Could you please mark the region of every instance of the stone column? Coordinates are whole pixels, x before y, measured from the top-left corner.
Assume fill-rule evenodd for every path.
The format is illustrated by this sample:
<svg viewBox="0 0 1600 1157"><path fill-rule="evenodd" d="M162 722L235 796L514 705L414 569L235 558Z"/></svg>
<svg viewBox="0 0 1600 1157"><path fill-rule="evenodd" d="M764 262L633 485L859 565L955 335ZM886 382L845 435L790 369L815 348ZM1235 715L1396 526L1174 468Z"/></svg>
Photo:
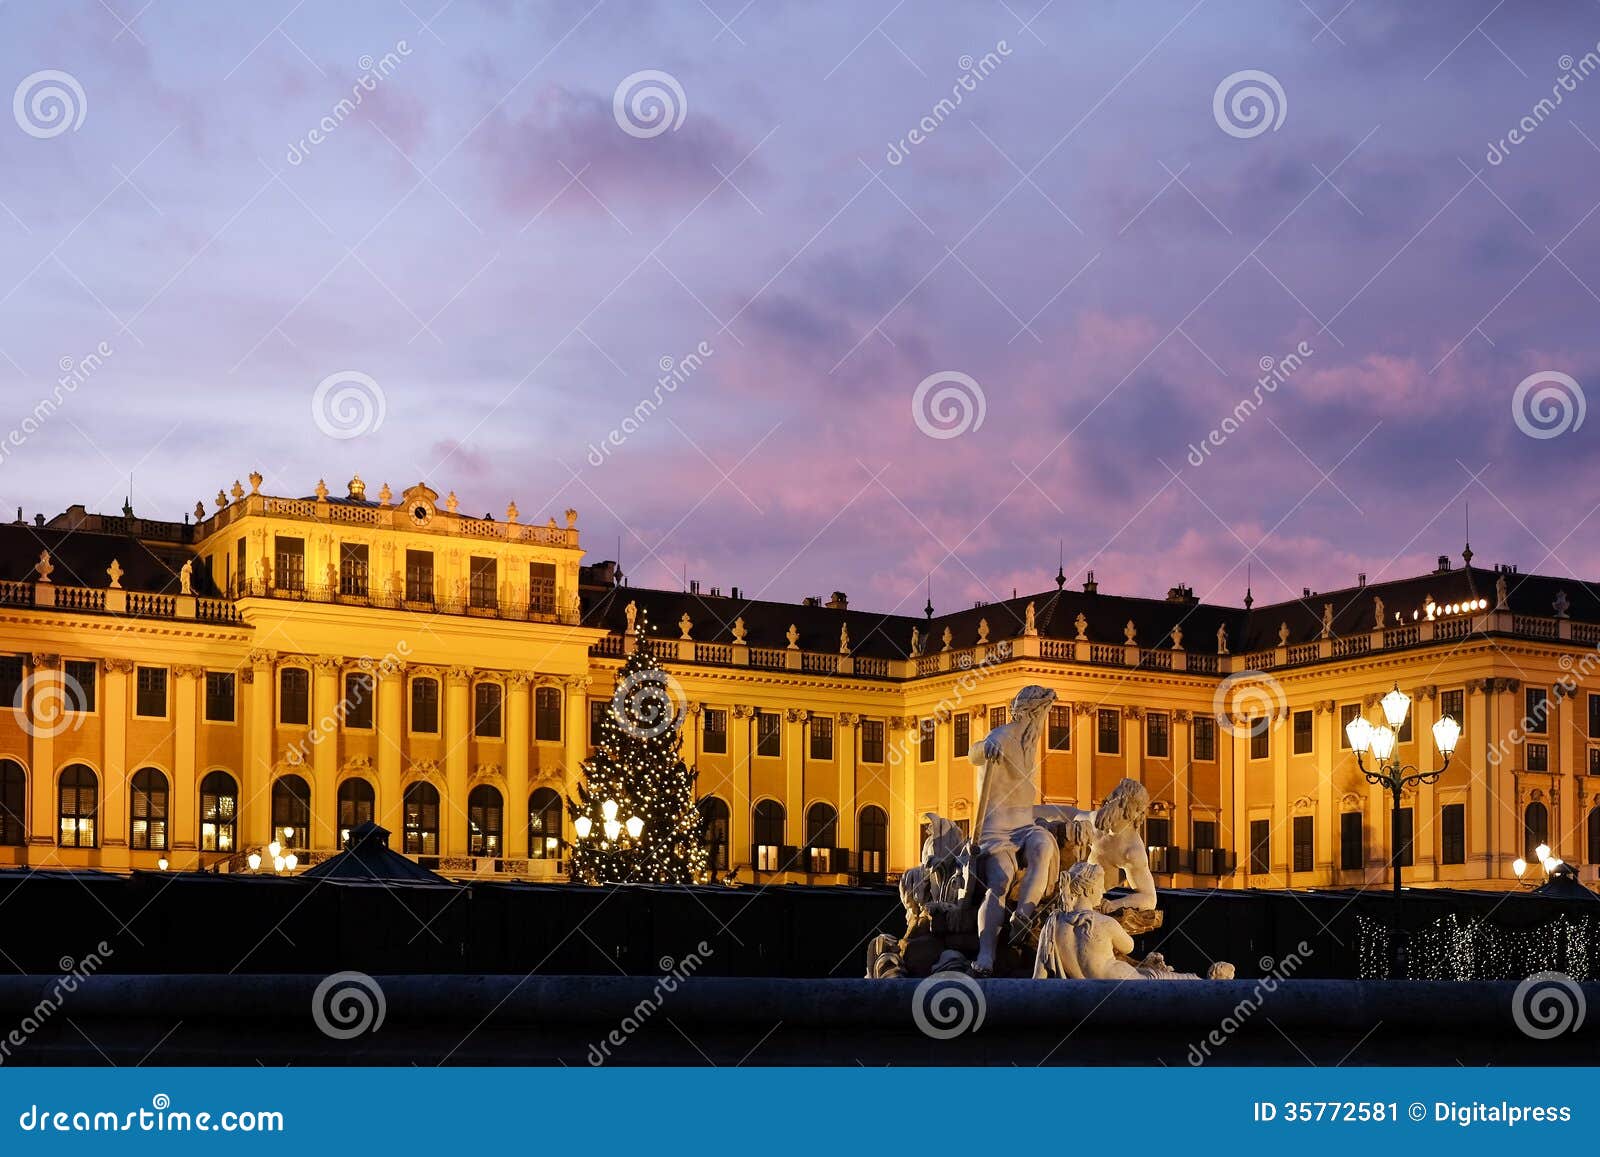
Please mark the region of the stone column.
<svg viewBox="0 0 1600 1157"><path fill-rule="evenodd" d="M1273 869L1281 874L1282 882L1287 886L1290 880L1293 864L1293 832L1288 783L1288 763L1292 740L1292 727L1286 725L1290 715L1288 707L1273 710L1265 719L1265 725L1271 729L1269 740L1272 763L1273 798L1272 804L1273 854Z"/></svg>
<svg viewBox="0 0 1600 1157"><path fill-rule="evenodd" d="M475 672L471 667L450 667L445 673L445 700L442 727L446 797L441 803L440 830L441 856L460 856L466 853L466 814L469 747L473 730L471 695L471 684Z"/></svg>
<svg viewBox="0 0 1600 1157"><path fill-rule="evenodd" d="M786 773L785 780L786 844L797 847L803 846L805 838L804 814L806 807L803 778L805 758L804 744L806 735L805 723L810 713L804 709L788 708L785 712L782 744Z"/></svg>
<svg viewBox="0 0 1600 1157"><path fill-rule="evenodd" d="M63 689L60 655L34 652L29 659L28 688L31 696L27 711L31 798L29 844L42 848L54 848L58 842L59 830L57 774L54 739L57 731L66 721L60 712ZM55 862L53 854L43 853L31 862L38 864ZM106 777L102 768L100 791L103 799L106 791ZM104 831L98 833L104 841Z"/></svg>
<svg viewBox="0 0 1600 1157"><path fill-rule="evenodd" d="M102 866L112 868L128 866L127 847L129 840L128 805L129 779L127 734L130 711L130 688L134 663L125 659L119 665L122 670L107 673L101 712L103 730L99 817L99 843L109 853L102 860ZM192 748L193 724L191 716L189 731ZM181 718L174 713L175 724Z"/></svg>
<svg viewBox="0 0 1600 1157"><path fill-rule="evenodd" d="M838 780L837 784L838 816L836 841L838 845L856 852L858 848L856 837L856 773L859 755L859 737L858 730L861 716L851 712L839 712L836 717L836 749ZM884 722L886 746L889 741L890 720Z"/></svg>
<svg viewBox="0 0 1600 1157"><path fill-rule="evenodd" d="M167 815L171 863L175 866L186 867L197 848L198 800L198 781L197 747L200 690L206 669L199 666L178 666L173 669L176 680L173 708L174 718L174 754ZM121 695L125 702L127 677L121 674Z"/></svg>
<svg viewBox="0 0 1600 1157"><path fill-rule="evenodd" d="M750 730L754 707L736 704L729 707L729 753L731 762L730 817L730 869L749 866L753 839L752 811L753 802L749 788L752 752Z"/></svg>
<svg viewBox="0 0 1600 1157"><path fill-rule="evenodd" d="M564 736L563 796L570 799L576 792L576 786L583 777L582 765L589 755L588 735L590 675L568 676L564 681L566 713ZM571 823L563 809L563 830Z"/></svg>
<svg viewBox="0 0 1600 1157"><path fill-rule="evenodd" d="M1337 806L1334 796L1333 764L1339 752L1338 706L1332 699L1317 702L1314 711L1314 743L1317 772L1317 816L1314 827L1316 844L1314 860L1317 882L1332 885L1337 880L1338 850Z"/></svg>
<svg viewBox="0 0 1600 1157"><path fill-rule="evenodd" d="M311 779L311 805L310 830L302 844L309 849L332 852L339 848L337 821L337 786L339 746L342 730L342 659L337 656L318 656L313 659L311 729L311 765L306 769Z"/></svg>
<svg viewBox="0 0 1600 1157"><path fill-rule="evenodd" d="M248 657L251 665L248 701L245 712L246 747L239 805L240 812L241 851L265 847L271 840L270 793L275 742L275 714L274 710L276 653L264 650L252 650Z"/></svg>
<svg viewBox="0 0 1600 1157"><path fill-rule="evenodd" d="M1496 765L1489 762L1489 753L1493 750L1496 738L1493 728L1492 680L1475 679L1467 681L1464 711L1462 753L1469 762L1467 821L1467 861L1469 878L1481 880L1492 877L1494 861L1492 838L1494 829L1491 813L1493 802L1488 782L1496 773Z"/></svg>
<svg viewBox="0 0 1600 1157"><path fill-rule="evenodd" d="M506 789L508 797L505 802L505 857L511 859L524 860L528 854L528 818L529 772L531 748L530 705L532 674L521 671L513 671L507 674L505 686L505 721Z"/></svg>
<svg viewBox="0 0 1600 1157"><path fill-rule="evenodd" d="M404 695L407 684L407 664L398 662L380 667L375 674L377 681L377 725L376 762L377 772L375 821L391 833L391 847L398 850L402 820L402 757L405 742Z"/></svg>

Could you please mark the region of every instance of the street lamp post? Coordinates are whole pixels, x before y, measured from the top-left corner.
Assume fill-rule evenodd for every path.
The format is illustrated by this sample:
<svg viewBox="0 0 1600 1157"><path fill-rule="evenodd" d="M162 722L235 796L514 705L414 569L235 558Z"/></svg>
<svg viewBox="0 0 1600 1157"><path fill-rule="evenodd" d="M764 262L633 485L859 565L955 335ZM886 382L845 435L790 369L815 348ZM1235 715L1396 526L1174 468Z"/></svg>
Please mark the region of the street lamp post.
<svg viewBox="0 0 1600 1157"><path fill-rule="evenodd" d="M1395 754L1399 732L1409 712L1411 699L1396 686L1380 700L1386 723L1375 725L1359 715L1347 725L1346 732L1360 769L1369 783L1388 789L1392 799L1391 838L1393 893L1398 900L1402 889L1402 869L1400 820L1403 789L1410 783L1434 783L1447 768L1461 734L1460 724L1450 715L1442 715L1432 726L1434 742L1443 761L1437 769L1424 771L1405 763ZM1374 764L1368 765L1369 752Z"/></svg>

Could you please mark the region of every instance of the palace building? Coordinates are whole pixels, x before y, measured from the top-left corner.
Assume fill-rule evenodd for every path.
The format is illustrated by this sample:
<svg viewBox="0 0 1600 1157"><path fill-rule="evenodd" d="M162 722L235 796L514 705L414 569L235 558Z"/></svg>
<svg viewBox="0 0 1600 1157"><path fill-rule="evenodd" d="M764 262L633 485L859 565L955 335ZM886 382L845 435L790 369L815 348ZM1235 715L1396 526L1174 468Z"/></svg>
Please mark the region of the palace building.
<svg viewBox="0 0 1600 1157"><path fill-rule="evenodd" d="M257 473L181 523L68 511L0 526L0 867L239 870L275 840L299 869L338 852L351 828L371 818L391 831L396 849L454 878L561 879L572 830L564 811L640 615L683 703L683 757L695 766L716 874L749 882L880 883L918 860L925 812L970 824L976 796L968 752L1030 682L1058 692L1043 741L1044 799L1092 807L1125 775L1143 782L1153 800L1144 835L1161 886L1373 887L1389 880L1390 802L1358 769L1343 728L1397 683L1414 701L1397 750L1424 771L1438 766L1429 727L1443 713L1457 718L1464 735L1443 777L1408 790L1400 819L1408 884L1513 888L1513 862L1544 843L1592 884L1600 858L1600 601L1582 581L1440 560L1429 574L1243 607L1202 603L1182 584L1161 600L1100 593L1093 580L945 614L891 615L851 607L843 592L794 604L748 599L736 588L642 589L625 585L615 563L584 564L575 511L542 524L464 513L423 484L370 497L357 477L342 496L272 497Z"/></svg>

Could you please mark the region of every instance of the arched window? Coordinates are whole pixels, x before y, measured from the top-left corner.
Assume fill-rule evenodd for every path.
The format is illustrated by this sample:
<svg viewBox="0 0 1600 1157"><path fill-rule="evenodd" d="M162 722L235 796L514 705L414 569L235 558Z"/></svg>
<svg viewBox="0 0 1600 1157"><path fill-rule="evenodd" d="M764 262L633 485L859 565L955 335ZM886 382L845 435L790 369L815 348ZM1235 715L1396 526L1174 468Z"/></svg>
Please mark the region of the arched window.
<svg viewBox="0 0 1600 1157"><path fill-rule="evenodd" d="M164 851L168 849L168 809L169 801L168 782L165 775L157 769L147 767L136 772L131 782L130 831L130 848L134 850L153 850Z"/></svg>
<svg viewBox="0 0 1600 1157"><path fill-rule="evenodd" d="M298 774L287 774L274 781L271 794L272 837L285 848L306 848L310 846L310 788L306 781Z"/></svg>
<svg viewBox="0 0 1600 1157"><path fill-rule="evenodd" d="M97 842L98 781L94 772L84 764L72 764L62 772L59 782L59 847L96 847Z"/></svg>
<svg viewBox="0 0 1600 1157"><path fill-rule="evenodd" d="M559 859L562 833L562 800L554 790L542 786L532 793L529 800L529 856L534 859Z"/></svg>
<svg viewBox="0 0 1600 1157"><path fill-rule="evenodd" d="M778 871L782 853L785 825L785 811L782 805L774 800L767 799L757 803L754 810L754 837L753 860L758 871Z"/></svg>
<svg viewBox="0 0 1600 1157"><path fill-rule="evenodd" d="M817 802L809 807L806 814L807 871L814 873L828 873L834 871L834 854L837 841L837 811L827 803Z"/></svg>
<svg viewBox="0 0 1600 1157"><path fill-rule="evenodd" d="M869 805L861 810L858 821L859 871L863 876L882 877L886 874L888 843L888 817L883 809L875 805Z"/></svg>
<svg viewBox="0 0 1600 1157"><path fill-rule="evenodd" d="M439 793L430 783L418 782L407 787L403 800L403 849L406 854L422 856L437 856L439 852Z"/></svg>
<svg viewBox="0 0 1600 1157"><path fill-rule="evenodd" d="M370 782L360 777L352 777L344 781L339 787L337 804L338 808L338 832L341 846L348 846L350 834L355 828L374 819L375 809L375 792Z"/></svg>
<svg viewBox="0 0 1600 1157"><path fill-rule="evenodd" d="M1535 860L1535 848L1549 843L1549 813L1545 804L1534 800L1526 806L1524 813L1524 857L1531 862Z"/></svg>
<svg viewBox="0 0 1600 1157"><path fill-rule="evenodd" d="M475 857L499 857L502 852L503 815L502 797L497 789L487 784L481 784L470 791L468 799L468 855Z"/></svg>
<svg viewBox="0 0 1600 1157"><path fill-rule="evenodd" d="M708 867L712 872L724 873L728 870L729 834L730 813L727 803L712 795L699 801L698 807L702 820L702 842L708 852Z"/></svg>
<svg viewBox="0 0 1600 1157"><path fill-rule="evenodd" d="M11 760L0 760L0 846L22 846L26 844L26 775L21 765Z"/></svg>
<svg viewBox="0 0 1600 1157"><path fill-rule="evenodd" d="M215 769L202 780L200 791L201 851L231 853L236 850L238 789L235 780L225 772Z"/></svg>

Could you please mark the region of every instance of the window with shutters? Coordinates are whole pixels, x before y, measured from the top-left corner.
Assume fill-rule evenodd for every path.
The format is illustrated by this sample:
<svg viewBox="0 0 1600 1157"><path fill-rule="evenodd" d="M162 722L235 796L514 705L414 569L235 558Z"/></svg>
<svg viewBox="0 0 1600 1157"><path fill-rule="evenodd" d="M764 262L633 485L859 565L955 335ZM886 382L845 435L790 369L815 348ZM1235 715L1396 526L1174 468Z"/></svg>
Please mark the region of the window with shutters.
<svg viewBox="0 0 1600 1157"><path fill-rule="evenodd" d="M1216 758L1216 720L1214 716L1205 714L1196 714L1192 720L1191 739L1192 759L1197 762L1214 762Z"/></svg>
<svg viewBox="0 0 1600 1157"><path fill-rule="evenodd" d="M1115 755L1120 753L1121 712L1116 709L1099 709L1097 713L1097 753Z"/></svg>
<svg viewBox="0 0 1600 1157"><path fill-rule="evenodd" d="M209 722L231 723L235 721L235 687L236 681L234 672L207 671L205 678L205 719Z"/></svg>
<svg viewBox="0 0 1600 1157"><path fill-rule="evenodd" d="M130 846L133 850L164 851L168 849L168 833L167 829L169 794L166 776L155 768L142 768L133 776L130 787Z"/></svg>
<svg viewBox="0 0 1600 1157"><path fill-rule="evenodd" d="M830 716L812 715L808 721L810 744L809 758L813 760L826 761L833 759L833 733L834 721Z"/></svg>
<svg viewBox="0 0 1600 1157"><path fill-rule="evenodd" d="M469 562L469 607L481 609L494 609L498 607L497 559L471 555Z"/></svg>
<svg viewBox="0 0 1600 1157"><path fill-rule="evenodd" d="M1461 803L1445 804L1441 811L1441 859L1444 864L1458 865L1465 863L1465 806Z"/></svg>
<svg viewBox="0 0 1600 1157"><path fill-rule="evenodd" d="M1309 710L1298 710L1293 713L1292 723L1293 727L1293 743L1292 750L1295 755L1313 754L1313 712Z"/></svg>
<svg viewBox="0 0 1600 1157"><path fill-rule="evenodd" d="M562 737L562 694L559 688L552 687L539 687L534 690L534 737L536 741L559 742Z"/></svg>
<svg viewBox="0 0 1600 1157"><path fill-rule="evenodd" d="M1250 841L1250 873L1255 874L1266 874L1271 872L1271 821L1267 819L1251 820L1249 825Z"/></svg>
<svg viewBox="0 0 1600 1157"><path fill-rule="evenodd" d="M308 669L297 667L285 667L279 671L279 723L285 725L303 726L309 724L309 693L310 675Z"/></svg>
<svg viewBox="0 0 1600 1157"><path fill-rule="evenodd" d="M135 714L140 717L165 718L167 714L167 672L165 668L139 666L135 672Z"/></svg>
<svg viewBox="0 0 1600 1157"><path fill-rule="evenodd" d="M1153 758L1164 759L1169 756L1170 736L1170 717L1164 712L1151 712L1146 715L1146 754Z"/></svg>
<svg viewBox="0 0 1600 1157"><path fill-rule="evenodd" d="M410 602L429 603L434 602L434 561L432 552L420 550L408 549L405 554L405 599Z"/></svg>
<svg viewBox="0 0 1600 1157"><path fill-rule="evenodd" d="M1295 872L1308 872L1314 869L1314 816L1295 816L1292 820L1292 867Z"/></svg>
<svg viewBox="0 0 1600 1157"><path fill-rule="evenodd" d="M366 597L369 592L369 547L362 543L340 543L339 592L343 596Z"/></svg>
<svg viewBox="0 0 1600 1157"><path fill-rule="evenodd" d="M305 539L301 537L275 535L274 584L278 590L304 592L306 584Z"/></svg>
<svg viewBox="0 0 1600 1157"><path fill-rule="evenodd" d="M1363 869L1365 856L1364 847L1363 815L1359 812L1344 812L1340 818L1340 869L1350 871Z"/></svg>
<svg viewBox="0 0 1600 1157"><path fill-rule="evenodd" d="M1052 706L1049 711L1048 724L1048 744L1050 751L1065 752L1071 750L1071 708L1067 706Z"/></svg>
<svg viewBox="0 0 1600 1157"><path fill-rule="evenodd" d="M704 713L704 725L703 750L709 754L727 754L728 714L725 709L707 708Z"/></svg>
<svg viewBox="0 0 1600 1157"><path fill-rule="evenodd" d="M554 614L556 610L556 568L554 563L529 563L529 588L530 610L540 614Z"/></svg>
<svg viewBox="0 0 1600 1157"><path fill-rule="evenodd" d="M882 719L866 719L861 721L861 758L864 763L880 763L884 762L885 724Z"/></svg>

